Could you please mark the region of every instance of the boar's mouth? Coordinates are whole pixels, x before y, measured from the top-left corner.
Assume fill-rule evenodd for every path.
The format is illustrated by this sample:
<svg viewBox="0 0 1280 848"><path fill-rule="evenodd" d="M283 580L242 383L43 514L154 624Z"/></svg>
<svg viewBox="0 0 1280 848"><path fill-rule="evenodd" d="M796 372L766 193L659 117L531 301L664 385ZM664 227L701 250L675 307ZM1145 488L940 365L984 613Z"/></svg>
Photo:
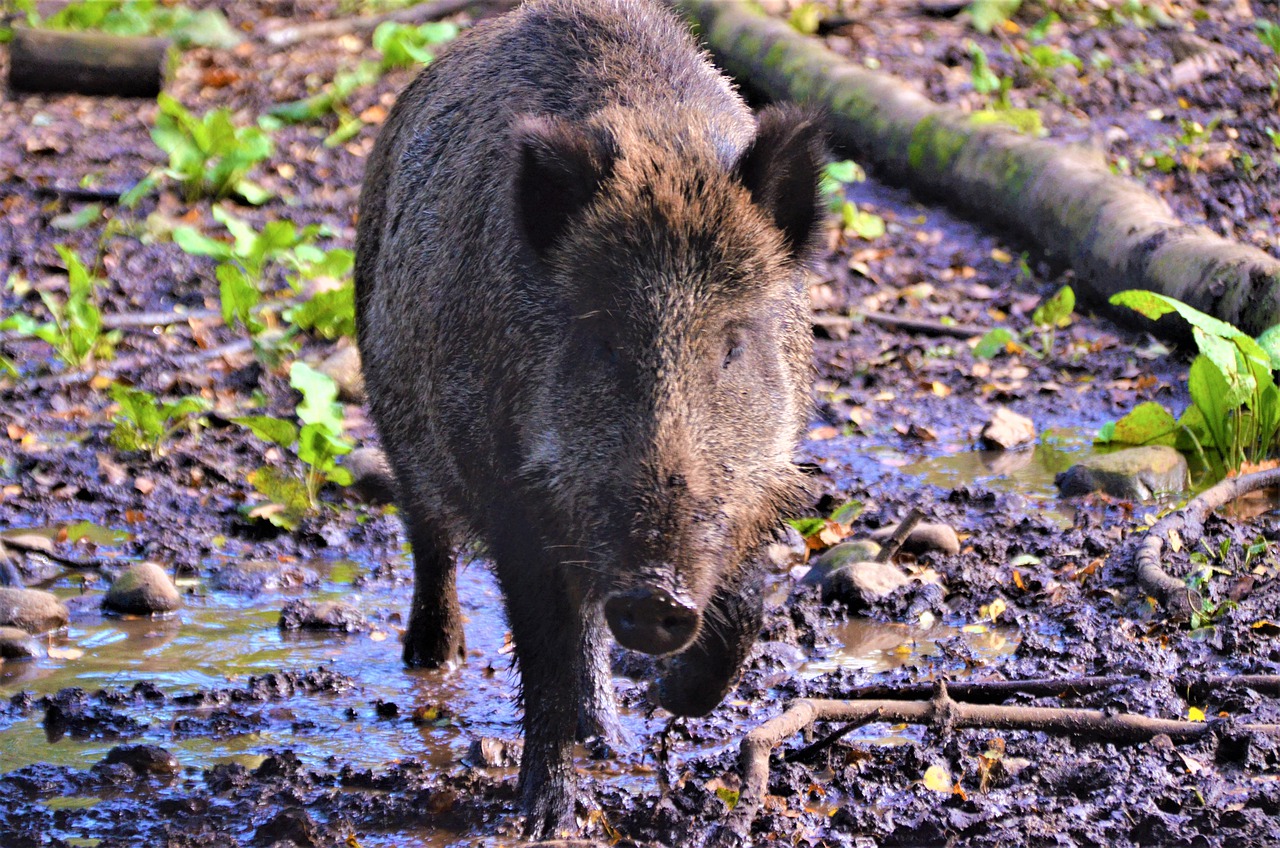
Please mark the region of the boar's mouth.
<svg viewBox="0 0 1280 848"><path fill-rule="evenodd" d="M698 633L701 617L696 607L678 599L664 589L655 587L640 587L610 596L604 603L604 612L607 623L616 641L624 648L654 655L666 655L682 651L693 642Z"/></svg>

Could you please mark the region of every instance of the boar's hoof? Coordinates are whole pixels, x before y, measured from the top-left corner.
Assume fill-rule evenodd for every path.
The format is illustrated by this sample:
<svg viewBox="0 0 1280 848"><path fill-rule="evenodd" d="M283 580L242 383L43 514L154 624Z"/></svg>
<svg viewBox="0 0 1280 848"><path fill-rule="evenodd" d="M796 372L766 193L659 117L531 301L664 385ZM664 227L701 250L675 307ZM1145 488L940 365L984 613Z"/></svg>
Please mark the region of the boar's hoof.
<svg viewBox="0 0 1280 848"><path fill-rule="evenodd" d="M662 589L638 589L609 597L604 606L606 621L616 640L624 648L654 655L664 655L682 650L690 644L697 632L700 617L697 610L677 600Z"/></svg>
<svg viewBox="0 0 1280 848"><path fill-rule="evenodd" d="M406 666L417 668L437 668L453 663L462 663L465 658L465 641L460 627L456 633L437 631L433 633L423 633L413 626L412 621L404 636L403 661Z"/></svg>

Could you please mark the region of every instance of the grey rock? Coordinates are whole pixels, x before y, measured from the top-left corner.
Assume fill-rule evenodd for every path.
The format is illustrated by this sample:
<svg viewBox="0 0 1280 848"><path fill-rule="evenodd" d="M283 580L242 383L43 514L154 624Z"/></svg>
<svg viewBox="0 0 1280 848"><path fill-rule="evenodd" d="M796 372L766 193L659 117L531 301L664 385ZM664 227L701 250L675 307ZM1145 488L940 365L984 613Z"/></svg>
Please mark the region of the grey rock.
<svg viewBox="0 0 1280 848"><path fill-rule="evenodd" d="M366 395L359 351L354 345L341 344L317 366L317 370L333 379L338 388L340 400L351 403L364 403Z"/></svg>
<svg viewBox="0 0 1280 848"><path fill-rule="evenodd" d="M22 588L2 587L0 591L0 626L7 626L19 628L33 634L37 634L59 629L67 624L69 615L67 607L51 593L46 591Z"/></svg>
<svg viewBox="0 0 1280 848"><path fill-rule="evenodd" d="M895 564L865 561L846 564L826 575L822 582L823 602L842 601L855 611L872 606L913 581L912 577Z"/></svg>
<svg viewBox="0 0 1280 848"><path fill-rule="evenodd" d="M1027 445L1035 441L1036 435L1035 426L1031 419L1016 413L1005 407L998 407L981 432L981 439L984 447L991 449L1007 450Z"/></svg>
<svg viewBox="0 0 1280 848"><path fill-rule="evenodd" d="M874 561L881 549L877 542L865 539L842 542L828 549L812 561L810 569L801 580L802 585L820 585L832 571L854 562L867 561Z"/></svg>
<svg viewBox="0 0 1280 848"><path fill-rule="evenodd" d="M387 504L395 502L395 483L393 475L384 452L375 448L357 448L344 457L342 464L352 476L352 487L364 501L374 504Z"/></svg>
<svg viewBox="0 0 1280 848"><path fill-rule="evenodd" d="M17 660L36 659L44 656L45 652L37 640L33 638L31 634L19 627L0 627L0 659L7 660Z"/></svg>
<svg viewBox="0 0 1280 848"><path fill-rule="evenodd" d="M904 553L918 555L935 551L950 555L958 554L960 550L960 543L957 533L949 524L921 522L909 534L899 550ZM896 523L878 529L871 534L872 539L882 543L891 537L898 527Z"/></svg>
<svg viewBox="0 0 1280 848"><path fill-rule="evenodd" d="M1188 483L1188 467L1185 458L1174 448L1163 446L1147 446L1126 449L1090 457L1059 474L1055 479L1061 497L1074 497L1100 491L1114 498L1130 500L1147 500L1159 495L1184 491Z"/></svg>
<svg viewBox="0 0 1280 848"><path fill-rule="evenodd" d="M163 614L175 611L182 606L181 598L178 590L164 569L155 563L143 562L133 565L113 581L102 603L105 610L122 614L143 615Z"/></svg>

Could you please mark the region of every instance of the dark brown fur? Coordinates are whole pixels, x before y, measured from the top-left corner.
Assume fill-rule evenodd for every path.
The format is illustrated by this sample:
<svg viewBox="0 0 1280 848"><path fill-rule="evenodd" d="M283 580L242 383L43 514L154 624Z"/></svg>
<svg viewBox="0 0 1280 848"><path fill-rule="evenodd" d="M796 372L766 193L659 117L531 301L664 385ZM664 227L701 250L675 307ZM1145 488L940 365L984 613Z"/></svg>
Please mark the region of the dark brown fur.
<svg viewBox="0 0 1280 848"><path fill-rule="evenodd" d="M808 417L811 336L800 264L814 224L818 140L813 121L793 111L770 110L757 121L671 16L647 0L538 0L465 36L404 90L372 154L361 200L356 272L360 344L371 407L395 474L415 561L416 585L404 652L409 664L434 665L464 656L450 544L471 537L485 544L504 592L522 678L526 743L520 778L529 833L542 836L573 825L571 748L576 734L616 734L602 601L629 592L655 592L696 616L696 641L663 662L659 699L672 711L697 715L713 708L730 686L759 626L758 551L802 486L791 455Z"/></svg>

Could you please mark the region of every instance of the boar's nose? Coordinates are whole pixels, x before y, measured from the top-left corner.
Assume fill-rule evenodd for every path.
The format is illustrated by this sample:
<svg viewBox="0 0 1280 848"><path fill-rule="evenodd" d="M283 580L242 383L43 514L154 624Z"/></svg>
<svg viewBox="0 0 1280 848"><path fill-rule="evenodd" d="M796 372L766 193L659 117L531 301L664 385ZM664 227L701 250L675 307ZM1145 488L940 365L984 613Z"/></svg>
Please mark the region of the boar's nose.
<svg viewBox="0 0 1280 848"><path fill-rule="evenodd" d="M663 589L643 588L615 595L607 599L604 606L606 620L617 642L625 648L650 654L663 655L683 650L694 639L699 621L699 614L696 609L679 601Z"/></svg>

